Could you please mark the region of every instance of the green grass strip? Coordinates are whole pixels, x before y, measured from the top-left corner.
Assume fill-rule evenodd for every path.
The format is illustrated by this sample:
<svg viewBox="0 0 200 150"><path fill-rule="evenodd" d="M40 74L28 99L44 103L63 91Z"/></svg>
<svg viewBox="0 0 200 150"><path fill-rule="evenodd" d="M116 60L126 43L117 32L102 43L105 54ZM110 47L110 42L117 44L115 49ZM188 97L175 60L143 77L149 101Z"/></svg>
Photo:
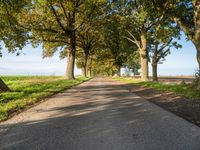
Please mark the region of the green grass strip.
<svg viewBox="0 0 200 150"><path fill-rule="evenodd" d="M9 92L0 93L0 121L2 121L8 119L11 114L25 108L27 106L35 103L40 101L41 100L54 94L64 90L81 83L88 80L89 78L78 77L76 80L66 80L66 79L62 77L46 76L3 76L1 77L9 87L12 90Z"/></svg>
<svg viewBox="0 0 200 150"><path fill-rule="evenodd" d="M193 99L200 99L200 91L193 88L192 87L191 85L187 84L168 84L159 82L155 82L149 81L145 82L138 79L128 78L120 77L111 78L114 80L121 81L127 83L129 83L144 87L153 88L160 91L167 92L172 92L176 94L180 95Z"/></svg>

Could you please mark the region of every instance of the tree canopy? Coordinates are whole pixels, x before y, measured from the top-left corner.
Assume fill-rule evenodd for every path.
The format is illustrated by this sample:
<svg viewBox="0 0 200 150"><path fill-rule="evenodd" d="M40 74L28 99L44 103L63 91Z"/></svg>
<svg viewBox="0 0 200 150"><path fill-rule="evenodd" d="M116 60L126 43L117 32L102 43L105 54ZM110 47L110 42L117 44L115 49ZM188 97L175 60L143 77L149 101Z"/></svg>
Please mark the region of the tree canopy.
<svg viewBox="0 0 200 150"><path fill-rule="evenodd" d="M0 38L9 52L14 52L23 48L26 44L30 43L35 47L42 44L43 50L43 57L51 57L59 50L61 58L67 58L66 79L74 79L74 68L75 64L82 69L85 76L102 74L103 75L120 75L120 71L121 67L126 67L130 69L137 75L140 68L141 70L141 78L148 81L149 75L149 70L148 63L152 62L153 73L157 76L157 64L166 59L164 59L170 52L171 47L179 48L182 46L177 42L180 37L181 31L185 32L187 38L193 42L197 49L197 60L200 65L200 2L197 0L147 0L137 0L133 1L127 0L19 0L11 0L5 1L1 0L0 3L1 8L0 13L0 28Z"/></svg>

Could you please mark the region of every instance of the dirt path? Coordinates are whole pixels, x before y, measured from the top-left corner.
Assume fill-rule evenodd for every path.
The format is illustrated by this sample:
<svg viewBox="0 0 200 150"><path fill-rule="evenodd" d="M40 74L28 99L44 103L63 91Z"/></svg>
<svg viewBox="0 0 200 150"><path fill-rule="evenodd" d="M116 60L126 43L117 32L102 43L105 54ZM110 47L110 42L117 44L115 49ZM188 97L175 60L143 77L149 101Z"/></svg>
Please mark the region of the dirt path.
<svg viewBox="0 0 200 150"><path fill-rule="evenodd" d="M11 149L27 150L31 149L36 150L63 150L135 150L200 150L200 128L165 110L151 103L132 93L130 93L128 88L125 84L119 83L105 79L97 78L66 91L55 96L33 108L16 116L9 120L0 124L1 128L0 133L0 149L4 150Z"/></svg>

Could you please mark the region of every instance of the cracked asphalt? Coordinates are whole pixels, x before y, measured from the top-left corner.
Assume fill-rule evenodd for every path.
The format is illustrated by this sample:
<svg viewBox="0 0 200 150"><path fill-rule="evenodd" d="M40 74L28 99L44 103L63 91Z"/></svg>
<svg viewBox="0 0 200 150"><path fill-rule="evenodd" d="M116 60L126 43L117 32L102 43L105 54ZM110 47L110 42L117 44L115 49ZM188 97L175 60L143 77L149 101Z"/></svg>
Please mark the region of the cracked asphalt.
<svg viewBox="0 0 200 150"><path fill-rule="evenodd" d="M102 78L95 78L76 87L58 94L50 98L44 102L4 122L0 123L0 149L3 150L200 150L200 128L169 112L128 91L132 88L126 84Z"/></svg>

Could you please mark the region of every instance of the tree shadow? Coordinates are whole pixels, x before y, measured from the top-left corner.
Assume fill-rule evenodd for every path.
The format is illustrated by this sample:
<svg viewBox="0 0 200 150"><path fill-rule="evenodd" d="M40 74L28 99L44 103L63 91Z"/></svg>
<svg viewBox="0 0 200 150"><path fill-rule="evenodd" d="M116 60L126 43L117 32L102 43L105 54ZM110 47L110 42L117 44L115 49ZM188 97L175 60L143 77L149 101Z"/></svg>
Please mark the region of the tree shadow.
<svg viewBox="0 0 200 150"><path fill-rule="evenodd" d="M150 88L141 87L136 85L132 85L132 87L131 92L142 97L151 102L152 102L157 105L183 118L188 121L200 126L200 101L187 98L183 96L175 94L171 92L165 92L157 90Z"/></svg>
<svg viewBox="0 0 200 150"><path fill-rule="evenodd" d="M0 141L0 149L50 149L54 150L56 149L63 150L61 149L74 150L106 150L111 149L115 150L130 149L156 149L160 148L169 149L173 146L178 149L185 146L186 148L192 146L192 147L197 147L196 140L200 139L199 137L191 138L190 143L176 146L168 144L177 142L173 140L188 141L182 136L191 136L184 133L182 128L175 135L167 130L162 130L168 127L168 123L171 118L171 114L164 111L160 111L161 109L133 94L128 91L131 85L125 84L118 84L111 82L106 82L98 86L99 81L92 80L90 83L84 84L54 96L59 100L69 96L75 101L70 105L56 106L49 109L37 109L37 115L45 113L49 113L52 115L44 118L26 121L22 123L1 126Z"/></svg>

